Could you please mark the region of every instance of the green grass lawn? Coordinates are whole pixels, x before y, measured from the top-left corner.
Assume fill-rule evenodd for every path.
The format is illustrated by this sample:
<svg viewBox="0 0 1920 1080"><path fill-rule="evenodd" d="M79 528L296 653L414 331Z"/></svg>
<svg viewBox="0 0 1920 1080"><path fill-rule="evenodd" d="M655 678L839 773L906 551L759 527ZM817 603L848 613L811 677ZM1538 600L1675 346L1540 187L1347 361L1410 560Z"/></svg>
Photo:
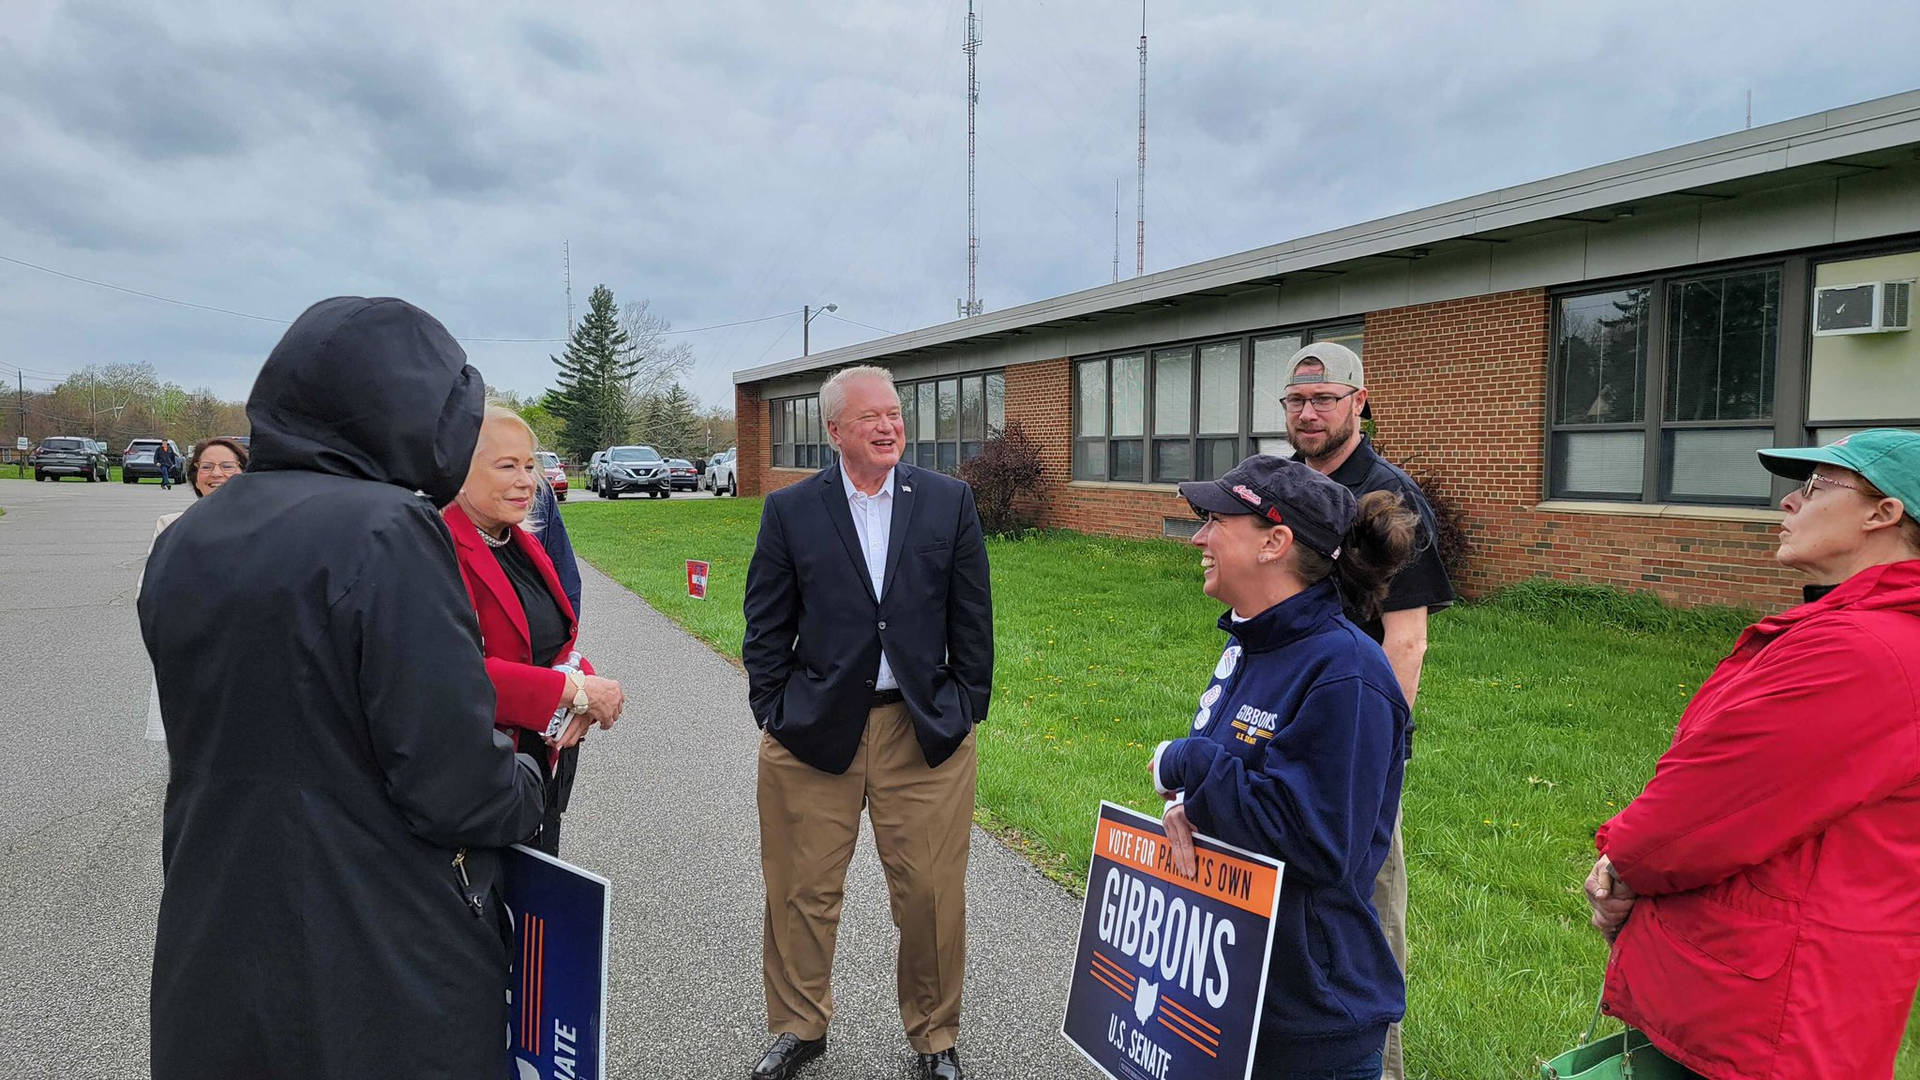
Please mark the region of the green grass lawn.
<svg viewBox="0 0 1920 1080"><path fill-rule="evenodd" d="M1679 711L1748 619L1737 611L1677 611L1614 592L1542 585L1517 588L1490 602L1461 606L1435 618L1418 711L1420 726L1404 799L1410 890L1409 1075L1452 1079L1538 1076L1538 1060L1571 1046L1591 1012L1605 958L1602 940L1587 927L1579 883L1592 862L1592 830L1638 792L1670 739ZM989 545L995 605L996 685L989 721L979 729L981 821L1024 849L1046 872L1078 889L1085 880L1094 810L1101 797L1149 810L1158 806L1145 769L1153 745L1184 733L1225 638L1213 625L1221 608L1201 593L1197 554L1184 545L1055 534ZM691 502L570 503L564 513L578 552L727 656L738 657L743 631L741 601L760 505L756 499ZM708 601L686 598L684 559L712 563ZM1920 1080L1920 1055L1911 1026L1898 1077Z"/></svg>

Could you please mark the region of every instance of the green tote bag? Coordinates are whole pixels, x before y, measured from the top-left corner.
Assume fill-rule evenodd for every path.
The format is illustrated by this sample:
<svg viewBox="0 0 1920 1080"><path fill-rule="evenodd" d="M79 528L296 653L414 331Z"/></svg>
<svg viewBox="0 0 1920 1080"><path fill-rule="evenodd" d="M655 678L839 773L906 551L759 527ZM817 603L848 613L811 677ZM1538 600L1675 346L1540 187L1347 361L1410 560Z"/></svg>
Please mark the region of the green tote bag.
<svg viewBox="0 0 1920 1080"><path fill-rule="evenodd" d="M1663 1054L1640 1032L1630 1028L1595 1041L1593 1036L1601 1017L1601 1006L1597 1004L1593 1017L1578 1046L1544 1063L1541 1072L1543 1080L1690 1080L1698 1075Z"/></svg>

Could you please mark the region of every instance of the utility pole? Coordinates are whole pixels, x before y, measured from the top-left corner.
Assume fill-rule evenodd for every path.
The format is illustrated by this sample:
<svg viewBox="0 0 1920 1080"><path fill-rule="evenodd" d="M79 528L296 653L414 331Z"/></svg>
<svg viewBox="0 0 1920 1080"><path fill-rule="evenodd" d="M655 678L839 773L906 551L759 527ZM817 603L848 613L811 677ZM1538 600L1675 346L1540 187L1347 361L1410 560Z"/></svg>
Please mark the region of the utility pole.
<svg viewBox="0 0 1920 1080"><path fill-rule="evenodd" d="M570 340L573 329L573 307L571 293L570 254L570 241L563 239L563 271L566 302L566 311L567 321L566 326L567 336Z"/></svg>
<svg viewBox="0 0 1920 1080"><path fill-rule="evenodd" d="M90 391L89 396L89 427L90 437L97 437L97 375L90 369L89 374Z"/></svg>
<svg viewBox="0 0 1920 1080"><path fill-rule="evenodd" d="M1120 253L1120 180L1116 177L1115 186L1113 241L1113 248L1111 276L1112 283L1118 281Z"/></svg>
<svg viewBox="0 0 1920 1080"><path fill-rule="evenodd" d="M25 432L26 426L26 400L24 396L24 375L22 371L17 371L17 394L19 425L18 437L23 443L26 438ZM16 461L19 475L24 477L25 471L25 454L16 449L17 456Z"/></svg>
<svg viewBox="0 0 1920 1080"><path fill-rule="evenodd" d="M1138 44L1139 60L1137 189L1136 244L1136 276L1144 275L1145 204L1147 141L1146 103L1147 99L1147 52L1146 1L1142 0L1142 33Z"/></svg>
<svg viewBox="0 0 1920 1080"><path fill-rule="evenodd" d="M962 49L967 58L967 96L968 118L967 155L968 273L967 298L958 305L960 317L976 316L982 312L983 306L977 296L978 242L976 188L976 115L978 100L977 53L981 43L980 29L973 2L969 0L966 34Z"/></svg>

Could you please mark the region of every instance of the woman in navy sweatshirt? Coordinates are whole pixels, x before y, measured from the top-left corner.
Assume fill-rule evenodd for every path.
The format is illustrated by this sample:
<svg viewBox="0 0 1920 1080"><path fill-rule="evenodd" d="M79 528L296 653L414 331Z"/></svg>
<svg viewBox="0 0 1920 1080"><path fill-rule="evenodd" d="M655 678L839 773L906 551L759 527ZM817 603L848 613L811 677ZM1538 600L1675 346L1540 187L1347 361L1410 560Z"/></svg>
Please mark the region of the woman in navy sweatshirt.
<svg viewBox="0 0 1920 1080"><path fill-rule="evenodd" d="M1404 983L1371 904L1373 881L1388 851L1406 756L1409 710L1381 647L1342 614L1342 594L1377 605L1388 580L1412 553L1415 518L1392 492L1376 492L1361 498L1303 464L1262 454L1245 460L1220 479L1179 486L1204 523L1192 542L1200 549L1206 594L1230 606L1218 623L1231 637L1200 700L1190 736L1161 744L1151 763L1156 787L1169 801L1164 820L1182 863L1190 859L1193 830L1285 862L1253 1076L1294 1080L1378 1080L1386 1029L1404 1013Z"/></svg>

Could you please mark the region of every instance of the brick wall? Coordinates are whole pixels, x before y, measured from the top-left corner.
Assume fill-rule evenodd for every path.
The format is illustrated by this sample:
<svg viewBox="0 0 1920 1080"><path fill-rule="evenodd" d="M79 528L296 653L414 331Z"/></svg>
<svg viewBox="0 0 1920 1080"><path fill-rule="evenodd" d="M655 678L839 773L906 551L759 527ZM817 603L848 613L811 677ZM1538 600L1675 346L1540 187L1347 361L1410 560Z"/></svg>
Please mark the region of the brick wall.
<svg viewBox="0 0 1920 1080"><path fill-rule="evenodd" d="M753 384L736 384L736 476L740 494L744 496L760 496L766 494L764 475L771 458L768 409Z"/></svg>
<svg viewBox="0 0 1920 1080"><path fill-rule="evenodd" d="M772 458L769 408L752 385L736 385L736 444L738 449L737 476L741 496L763 496L812 476L816 470L773 467L770 463Z"/></svg>
<svg viewBox="0 0 1920 1080"><path fill-rule="evenodd" d="M1537 575L1651 591L1683 604L1716 603L1772 608L1798 601L1798 577L1773 562L1773 526L1766 522L1635 514L1575 513L1538 510L1545 488L1545 423L1550 301L1542 290L1526 290L1371 313L1366 320L1365 360L1380 445L1388 457L1422 477L1464 512L1475 552L1458 586L1470 596Z"/></svg>

